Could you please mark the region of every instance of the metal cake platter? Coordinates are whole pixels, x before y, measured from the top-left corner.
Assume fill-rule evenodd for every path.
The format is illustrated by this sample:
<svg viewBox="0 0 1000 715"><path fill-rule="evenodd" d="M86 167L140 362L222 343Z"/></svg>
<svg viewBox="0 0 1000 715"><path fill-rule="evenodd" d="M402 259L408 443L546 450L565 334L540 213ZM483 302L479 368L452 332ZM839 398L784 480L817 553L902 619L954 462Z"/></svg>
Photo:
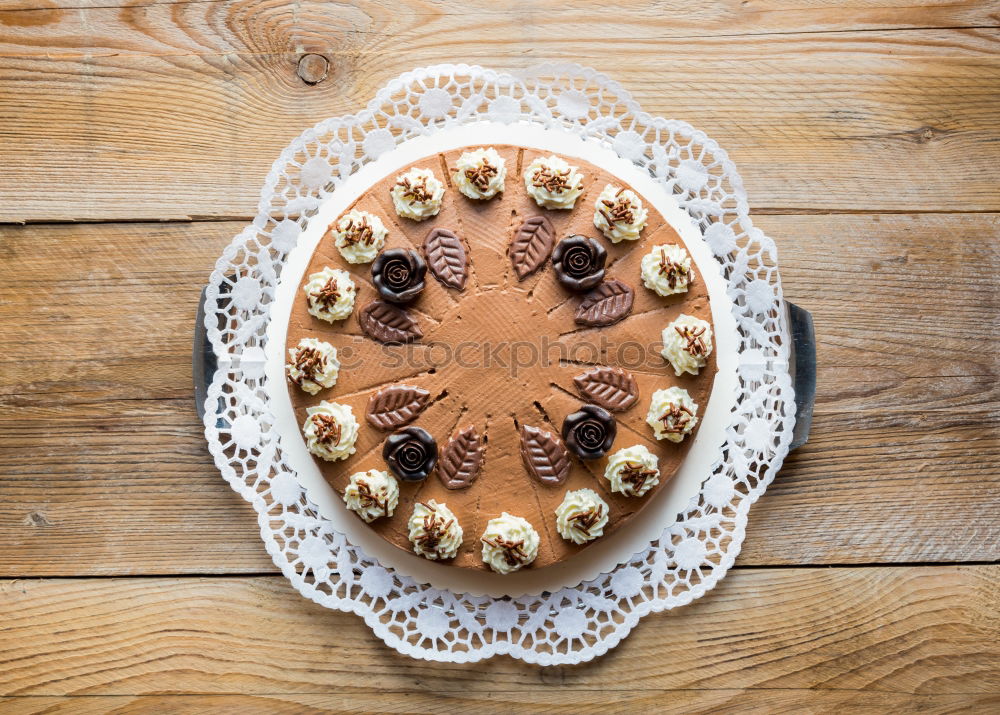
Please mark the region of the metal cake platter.
<svg viewBox="0 0 1000 715"><path fill-rule="evenodd" d="M789 372L792 378L796 408L796 417L790 449L794 450L807 442L811 426L816 390L816 348L814 326L811 313L793 303L786 300L784 306L792 338ZM203 287L198 305L194 336L192 357L195 405L199 418L204 418L208 388L218 367L216 356L208 339L205 323L206 289ZM224 282L220 287L220 295L229 285Z"/></svg>

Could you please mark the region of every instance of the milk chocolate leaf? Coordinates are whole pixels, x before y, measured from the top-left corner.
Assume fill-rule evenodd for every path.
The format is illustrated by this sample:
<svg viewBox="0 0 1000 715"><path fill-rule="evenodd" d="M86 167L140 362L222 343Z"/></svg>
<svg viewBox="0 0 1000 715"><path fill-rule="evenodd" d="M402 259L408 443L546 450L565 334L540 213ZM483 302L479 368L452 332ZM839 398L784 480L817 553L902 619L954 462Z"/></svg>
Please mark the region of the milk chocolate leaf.
<svg viewBox="0 0 1000 715"><path fill-rule="evenodd" d="M628 315L632 309L634 296L632 288L626 284L616 279L612 279L602 283L585 295L575 314L575 321L579 324L590 326L607 326L619 321Z"/></svg>
<svg viewBox="0 0 1000 715"><path fill-rule="evenodd" d="M636 382L632 374L622 369L602 366L593 368L575 377L574 382L578 390L586 399L611 411L624 411L633 406L638 398L638 390Z"/></svg>
<svg viewBox="0 0 1000 715"><path fill-rule="evenodd" d="M359 314L359 322L362 329L370 338L382 343L406 343L421 338L423 334L418 324L408 312L390 303L382 301L374 301L363 308Z"/></svg>
<svg viewBox="0 0 1000 715"><path fill-rule="evenodd" d="M479 475L483 460L483 452L481 439L474 427L470 425L462 430L450 440L442 453L438 466L438 475L443 485L449 489L459 489L467 487L473 483Z"/></svg>
<svg viewBox="0 0 1000 715"><path fill-rule="evenodd" d="M430 399L430 394L427 390L417 387L405 385L392 385L381 390L371 397L367 405L366 418L368 422L378 429L387 430L395 429L411 422L428 406Z"/></svg>
<svg viewBox="0 0 1000 715"><path fill-rule="evenodd" d="M562 442L553 434L535 427L525 425L520 428L520 451L523 462L531 475L540 482L547 485L557 485L563 483L568 476L570 467L569 454Z"/></svg>
<svg viewBox="0 0 1000 715"><path fill-rule="evenodd" d="M523 279L536 270L547 260L552 250L554 229L548 218L544 216L536 216L528 219L521 225L514 237L511 246L510 254L513 267L519 279Z"/></svg>
<svg viewBox="0 0 1000 715"><path fill-rule="evenodd" d="M427 235L423 245L423 249L431 272L440 282L446 286L460 290L464 289L468 275L466 250L460 238L455 233L445 228L435 227Z"/></svg>

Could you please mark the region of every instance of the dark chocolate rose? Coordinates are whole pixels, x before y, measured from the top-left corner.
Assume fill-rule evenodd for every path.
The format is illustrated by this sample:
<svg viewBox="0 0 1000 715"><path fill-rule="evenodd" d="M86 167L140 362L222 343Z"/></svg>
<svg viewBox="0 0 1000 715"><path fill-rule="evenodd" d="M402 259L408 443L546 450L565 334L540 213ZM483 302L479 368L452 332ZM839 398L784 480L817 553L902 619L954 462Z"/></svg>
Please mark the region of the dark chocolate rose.
<svg viewBox="0 0 1000 715"><path fill-rule="evenodd" d="M395 432L387 438L383 448L383 457L392 473L404 481L421 481L435 468L438 457L438 449L434 438L424 429L414 426L410 426Z"/></svg>
<svg viewBox="0 0 1000 715"><path fill-rule="evenodd" d="M565 288L574 291L586 291L597 285L603 280L607 255L603 246L595 239L579 235L574 235L559 242L553 251L552 259L557 279Z"/></svg>
<svg viewBox="0 0 1000 715"><path fill-rule="evenodd" d="M416 251L403 249L391 249L382 252L375 260L371 269L374 284L382 298L388 301L398 303L409 302L418 296L424 287L424 278L426 271L426 263Z"/></svg>
<svg viewBox="0 0 1000 715"><path fill-rule="evenodd" d="M603 457L611 448L616 436L617 426L614 417L606 410L595 405L583 405L580 410L567 416L562 425L562 437L568 448L582 459L593 459Z"/></svg>

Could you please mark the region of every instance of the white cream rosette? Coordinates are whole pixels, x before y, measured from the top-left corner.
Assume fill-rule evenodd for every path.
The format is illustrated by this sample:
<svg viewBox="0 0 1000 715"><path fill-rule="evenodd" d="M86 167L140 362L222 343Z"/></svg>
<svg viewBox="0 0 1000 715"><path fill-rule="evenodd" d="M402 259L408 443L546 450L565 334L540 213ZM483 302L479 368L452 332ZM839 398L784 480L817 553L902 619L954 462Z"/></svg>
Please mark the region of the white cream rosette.
<svg viewBox="0 0 1000 715"><path fill-rule="evenodd" d="M431 560L444 560L454 558L463 541L463 530L455 516L447 506L430 498L427 503L417 502L408 523L408 536L415 553Z"/></svg>
<svg viewBox="0 0 1000 715"><path fill-rule="evenodd" d="M319 405L307 408L307 417L302 426L303 433L308 450L314 455L328 461L337 461L345 459L354 453L359 427L350 406L324 400Z"/></svg>
<svg viewBox="0 0 1000 715"><path fill-rule="evenodd" d="M557 530L561 537L576 544L586 543L602 536L604 528L608 522L609 509L607 503L592 489L580 489L567 492L559 507L555 510Z"/></svg>
<svg viewBox="0 0 1000 715"><path fill-rule="evenodd" d="M452 184L465 196L474 200L489 200L503 191L506 177L505 161L493 147L462 152L456 163L455 170L452 175Z"/></svg>
<svg viewBox="0 0 1000 715"><path fill-rule="evenodd" d="M528 521L503 511L501 516L490 520L481 538L483 561L494 571L501 574L508 574L521 569L533 562L537 556L539 541L539 534Z"/></svg>
<svg viewBox="0 0 1000 715"><path fill-rule="evenodd" d="M699 407L692 399L686 390L677 386L669 388L658 390L652 395L646 420L654 432L654 436L658 439L664 439L678 443L691 433L698 422L697 412Z"/></svg>
<svg viewBox="0 0 1000 715"><path fill-rule="evenodd" d="M391 195L396 212L399 216L416 221L422 221L438 214L441 208L444 191L444 185L434 174L430 169L414 167L405 173L396 177L396 181L391 190Z"/></svg>
<svg viewBox="0 0 1000 715"><path fill-rule="evenodd" d="M308 301L308 312L315 317L330 322L346 319L353 311L356 295L356 287L350 275L344 270L325 267L322 271L311 274L303 289Z"/></svg>
<svg viewBox="0 0 1000 715"><path fill-rule="evenodd" d="M288 349L289 361L286 367L289 380L296 384L304 391L310 394L317 394L320 390L335 386L339 374L340 364L335 346L315 338L302 338L296 347Z"/></svg>
<svg viewBox="0 0 1000 715"><path fill-rule="evenodd" d="M560 157L552 155L534 159L523 172L526 191L538 205L544 208L568 210L573 208L577 200L583 191L583 173Z"/></svg>
<svg viewBox="0 0 1000 715"><path fill-rule="evenodd" d="M618 243L624 240L637 240L646 224L648 213L637 194L632 190L619 187L608 183L595 201L594 225L613 243Z"/></svg>
<svg viewBox="0 0 1000 715"><path fill-rule="evenodd" d="M365 521L369 523L379 518L392 516L398 504L399 489L397 480L385 471L373 469L352 474L344 491L343 498L347 508L356 513Z"/></svg>

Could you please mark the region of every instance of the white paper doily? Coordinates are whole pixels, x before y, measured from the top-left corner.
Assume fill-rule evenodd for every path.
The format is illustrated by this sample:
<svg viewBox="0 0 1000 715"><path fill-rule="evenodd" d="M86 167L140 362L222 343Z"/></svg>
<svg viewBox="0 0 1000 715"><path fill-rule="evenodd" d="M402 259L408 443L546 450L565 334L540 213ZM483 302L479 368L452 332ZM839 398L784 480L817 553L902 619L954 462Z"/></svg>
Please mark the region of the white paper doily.
<svg viewBox="0 0 1000 715"><path fill-rule="evenodd" d="M305 596L326 607L358 613L379 637L402 653L420 658L461 663L502 653L545 665L586 661L614 647L644 615L688 603L711 589L733 564L744 537L747 513L780 468L792 436L794 401L788 366L789 344L773 242L751 225L745 193L735 168L715 142L685 123L646 115L619 85L595 71L575 65L545 65L515 76L467 65L443 65L410 71L389 83L360 114L328 119L306 131L286 148L268 173L255 221L237 236L218 261L206 292L205 327L219 364L206 398L205 434L216 463L231 486L255 507L265 548L288 579ZM403 141L445 127L484 119L504 123L530 123L592 137L648 172L698 222L708 246L720 262L740 335L739 391L723 449L696 498L654 542L608 574L553 593L497 598L438 590L376 562L332 528L307 499L270 428L274 421L264 387L264 341L275 289L286 257L318 208L346 177Z"/></svg>

